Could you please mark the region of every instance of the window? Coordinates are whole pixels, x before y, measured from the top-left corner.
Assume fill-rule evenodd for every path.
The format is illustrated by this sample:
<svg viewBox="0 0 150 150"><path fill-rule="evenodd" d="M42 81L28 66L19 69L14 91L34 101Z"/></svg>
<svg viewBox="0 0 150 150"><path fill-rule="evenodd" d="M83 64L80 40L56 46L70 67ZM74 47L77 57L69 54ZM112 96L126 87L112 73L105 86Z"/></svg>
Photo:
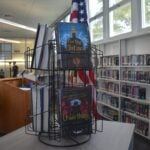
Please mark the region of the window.
<svg viewBox="0 0 150 150"><path fill-rule="evenodd" d="M111 7L122 1L123 0L109 0L109 7Z"/></svg>
<svg viewBox="0 0 150 150"><path fill-rule="evenodd" d="M118 35L124 33L130 32L131 30L131 25L132 27L131 22L131 2L127 2L129 3L125 3L124 5L119 6L114 9L110 11L109 16L110 32L110 36L113 36Z"/></svg>
<svg viewBox="0 0 150 150"><path fill-rule="evenodd" d="M91 41L93 42L103 39L103 0L89 0L89 5L90 19L91 17L90 22L90 27Z"/></svg>
<svg viewBox="0 0 150 150"><path fill-rule="evenodd" d="M142 8L141 7L142 13L142 28L144 28L150 26L150 0L141 0L141 4Z"/></svg>
<svg viewBox="0 0 150 150"><path fill-rule="evenodd" d="M96 19L92 21L91 20L90 27L91 39L92 43L93 41L97 41L103 39L103 17L99 17L101 18Z"/></svg>
<svg viewBox="0 0 150 150"><path fill-rule="evenodd" d="M8 43L0 43L0 60L2 60L11 59L12 57L12 44Z"/></svg>
<svg viewBox="0 0 150 150"><path fill-rule="evenodd" d="M98 14L99 12L100 14L103 10L103 0L89 0L89 7L90 17L92 17Z"/></svg>

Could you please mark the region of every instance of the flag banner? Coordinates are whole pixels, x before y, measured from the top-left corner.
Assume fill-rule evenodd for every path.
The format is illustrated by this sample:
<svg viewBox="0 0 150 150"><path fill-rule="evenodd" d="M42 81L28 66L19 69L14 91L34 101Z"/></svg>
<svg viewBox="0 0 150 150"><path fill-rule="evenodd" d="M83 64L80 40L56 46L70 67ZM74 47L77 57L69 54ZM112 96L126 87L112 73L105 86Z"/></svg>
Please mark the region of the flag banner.
<svg viewBox="0 0 150 150"><path fill-rule="evenodd" d="M92 85L93 104L93 115L95 118L96 119L100 119L100 116L97 110L96 99L96 83L94 71L92 67L91 68L89 71L83 70L77 70L77 76L75 81L81 82L85 84L89 84ZM72 0L72 4L70 18L70 22L79 23L87 23L88 25L87 17L86 4L85 0ZM73 77L74 79L74 73L71 73L70 80L72 83L70 84L74 84L73 81L74 81Z"/></svg>

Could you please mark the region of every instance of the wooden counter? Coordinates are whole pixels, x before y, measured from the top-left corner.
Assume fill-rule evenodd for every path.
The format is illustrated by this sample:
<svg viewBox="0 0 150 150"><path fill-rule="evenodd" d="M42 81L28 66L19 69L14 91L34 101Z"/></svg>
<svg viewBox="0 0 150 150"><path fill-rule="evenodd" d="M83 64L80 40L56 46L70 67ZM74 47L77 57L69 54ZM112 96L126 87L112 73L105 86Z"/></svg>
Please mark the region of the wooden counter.
<svg viewBox="0 0 150 150"><path fill-rule="evenodd" d="M26 116L30 113L31 109L30 110L31 103L31 99L30 90L28 91L21 90L19 87L23 85L21 84L25 85L32 81L29 80L20 78L8 78L0 80L0 133L4 133L2 134L8 133L12 131L25 125Z"/></svg>

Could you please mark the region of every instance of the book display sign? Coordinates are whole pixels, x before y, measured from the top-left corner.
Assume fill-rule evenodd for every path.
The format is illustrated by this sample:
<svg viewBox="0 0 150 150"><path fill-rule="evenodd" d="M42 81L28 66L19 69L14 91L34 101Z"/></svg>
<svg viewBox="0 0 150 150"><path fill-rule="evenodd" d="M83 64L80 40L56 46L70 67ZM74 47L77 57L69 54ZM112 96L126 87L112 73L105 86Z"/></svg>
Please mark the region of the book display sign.
<svg viewBox="0 0 150 150"><path fill-rule="evenodd" d="M69 69L82 68L84 69L89 68L91 67L90 50L90 41L89 32L87 24L81 23L58 23L56 26L56 36L57 46L58 62L58 66L63 69Z"/></svg>

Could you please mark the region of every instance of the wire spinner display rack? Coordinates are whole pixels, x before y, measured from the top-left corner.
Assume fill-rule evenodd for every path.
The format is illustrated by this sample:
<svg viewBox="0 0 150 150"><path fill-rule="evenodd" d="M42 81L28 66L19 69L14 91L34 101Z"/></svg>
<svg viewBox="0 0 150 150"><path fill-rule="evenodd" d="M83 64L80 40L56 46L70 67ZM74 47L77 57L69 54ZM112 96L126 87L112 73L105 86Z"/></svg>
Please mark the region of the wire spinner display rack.
<svg viewBox="0 0 150 150"><path fill-rule="evenodd" d="M98 131L103 132L103 121L101 121L101 128L99 131L97 128L97 119L93 115L93 100L92 100L88 109L88 113L90 117L85 121L78 121L78 119L74 119L71 121L66 123L61 119L63 118L62 113L62 102L60 101L61 89L68 88L73 88L74 84L70 83L70 75L72 72L75 74L82 68L75 67L71 69L64 69L59 67L57 62L58 57L58 53L56 51L56 40L52 40L48 43L41 46L42 47L48 45L48 53L49 57L48 61L48 68L46 69L38 68L34 68L37 78L35 82L34 88L35 88L34 96L31 94L32 99L31 114L27 117L27 121L31 120L31 124L26 125L26 134L32 134L38 136L40 142L50 146L61 147L68 147L80 145L85 143L90 140L92 134L94 134ZM103 56L103 52L96 48L96 46L92 46L91 51L91 56L93 67L92 67L95 73L97 72L97 68L98 56ZM48 91L48 99L47 106L48 106L47 110L41 110L43 103L38 99L42 98L40 94L39 86L42 87L47 87ZM31 70L31 58L33 55L33 49L28 48L25 53L26 63L26 68ZM80 91L80 88L84 90L84 88L86 89L89 85L86 83L79 84L77 80L78 80L77 76L75 75L75 85ZM90 70L87 68L81 69L85 72L88 72ZM78 108L76 106L75 111L76 112ZM70 90L70 94L71 93L75 92ZM34 91L31 88L31 93ZM41 76L41 71L43 75L45 76ZM95 85L91 85L96 87L96 81ZM46 125L46 130L44 129ZM77 117L77 113L75 116Z"/></svg>

